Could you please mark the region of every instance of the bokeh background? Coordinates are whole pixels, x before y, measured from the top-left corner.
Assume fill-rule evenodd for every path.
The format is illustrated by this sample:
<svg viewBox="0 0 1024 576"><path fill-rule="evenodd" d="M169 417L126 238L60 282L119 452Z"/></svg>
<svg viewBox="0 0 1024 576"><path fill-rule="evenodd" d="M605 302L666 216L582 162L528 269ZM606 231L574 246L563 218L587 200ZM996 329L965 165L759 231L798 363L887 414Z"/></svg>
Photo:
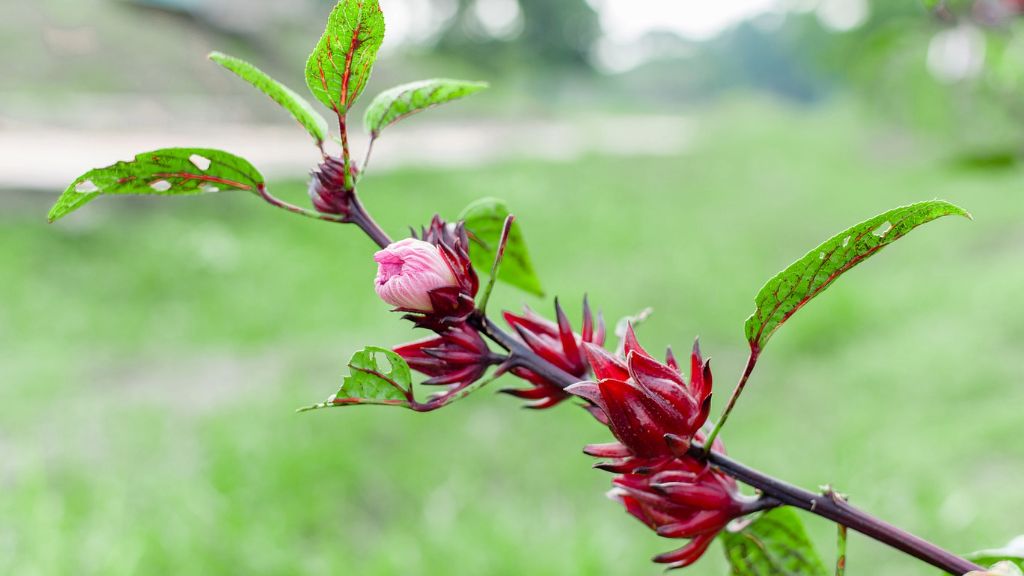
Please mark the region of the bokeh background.
<svg viewBox="0 0 1024 576"><path fill-rule="evenodd" d="M695 334L714 359L719 410L746 357L741 325L762 282L832 233L893 206L939 197L969 208L976 221L947 219L928 225L853 272L797 316L773 341L724 435L734 457L809 488L830 482L869 511L958 552L998 546L1023 531L1024 402L1024 200L1021 196L1024 56L1020 3L1008 0L933 3L844 0L380 0L390 28L368 95L396 83L437 75L490 80L490 91L387 130L361 187L365 202L392 234L426 222L435 211L449 218L479 196L501 196L519 216L545 286L577 315L585 292L610 321L653 305L654 315L638 330L645 345L686 350ZM147 149L175 145L222 147L253 160L279 194L301 202L306 174L318 156L304 132L264 97L204 59L213 48L247 58L298 90L303 88L302 66L331 6L326 0L14 0L0 6L0 574L207 574L504 575L658 574L648 557L678 544L658 538L602 496L610 481L579 449L608 433L572 405L535 413L492 390L428 416L377 407L294 415L293 411L335 391L349 354L367 344L393 345L418 337L372 294L373 246L354 229L292 217L238 193L185 199L105 198L55 225L45 225L46 209L75 175ZM855 534L849 558L850 574L927 575L928 568ZM551 304L500 286L495 307L550 310ZM809 516L807 524L825 559L832 561L834 527ZM724 574L719 549L689 574Z"/></svg>

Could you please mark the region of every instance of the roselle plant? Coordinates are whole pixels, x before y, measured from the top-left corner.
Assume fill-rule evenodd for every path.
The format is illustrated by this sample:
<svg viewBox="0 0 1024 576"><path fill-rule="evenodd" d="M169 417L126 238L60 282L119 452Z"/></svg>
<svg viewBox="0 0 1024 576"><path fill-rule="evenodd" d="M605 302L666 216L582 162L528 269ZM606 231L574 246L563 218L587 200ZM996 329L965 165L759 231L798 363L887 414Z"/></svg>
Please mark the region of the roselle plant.
<svg viewBox="0 0 1024 576"><path fill-rule="evenodd" d="M366 108L363 124L371 139L365 157L357 163L348 145L349 114L365 87L384 36L384 19L376 0L341 0L331 12L326 29L306 63L306 82L314 97L330 111L337 133L311 103L248 63L217 52L209 58L279 103L308 131L323 158L309 179L310 210L273 196L260 172L247 161L224 151L201 148L165 148L83 174L68 187L48 215L53 222L101 195L140 194L177 196L234 190L248 192L277 208L314 219L357 225L380 249L373 257L379 266L374 286L381 299L428 337L392 348L368 347L353 354L341 387L326 400L302 411L353 405L386 405L422 412L444 408L506 374L524 384L504 391L534 409L545 409L567 401L579 405L609 430L615 441L585 446L586 454L602 459L595 467L613 474L611 497L661 537L683 540L682 545L653 559L674 569L689 566L700 559L716 539L721 543L734 575L823 575L829 571L804 531L797 508L830 520L839 528L836 574L846 573L846 530L852 529L951 574L1019 574L1024 552L1019 544L963 558L848 505L844 497L829 487L815 493L789 484L728 457L720 433L772 336L785 322L844 273L919 226L947 215L970 215L951 203L935 200L894 208L833 236L767 282L755 298L756 309L744 325L750 356L722 415L710 422L714 372L696 342L688 361L680 363L670 349L662 361L640 344L631 321L615 332L618 341L610 348L605 323L584 298L582 320L574 326L556 299L552 319L529 309L520 314L503 312L504 328L487 307L497 280L539 296L543 293L518 223L504 203L490 198L473 203L453 222L437 216L406 238L395 241L375 222L356 194L375 142L389 125L425 110L484 90L485 83L436 78L399 86L377 95ZM417 397L412 371L427 377L420 383L436 391L425 398ZM341 154L327 153L325 141L337 137Z"/></svg>

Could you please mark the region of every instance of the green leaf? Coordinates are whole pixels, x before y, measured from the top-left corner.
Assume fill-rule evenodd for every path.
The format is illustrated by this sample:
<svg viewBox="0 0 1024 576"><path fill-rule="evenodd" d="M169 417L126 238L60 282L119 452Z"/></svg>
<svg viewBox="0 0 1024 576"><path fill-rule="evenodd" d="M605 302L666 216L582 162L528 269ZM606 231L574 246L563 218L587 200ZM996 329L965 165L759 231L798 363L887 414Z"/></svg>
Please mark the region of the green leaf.
<svg viewBox="0 0 1024 576"><path fill-rule="evenodd" d="M412 379L411 370L403 358L389 349L370 346L355 353L349 361L350 374L345 377L338 392L319 404L300 409L300 412L323 408L352 405L369 404L410 407ZM383 355L384 363L380 360Z"/></svg>
<svg viewBox="0 0 1024 576"><path fill-rule="evenodd" d="M364 89L373 67L377 52L383 40L385 27L384 19L377 0L341 0L332 11L329 17L325 32L307 61L305 74L308 87L318 100L341 116L347 113Z"/></svg>
<svg viewBox="0 0 1024 576"><path fill-rule="evenodd" d="M168 148L140 154L131 161L122 161L107 167L92 170L77 178L63 193L51 210L48 217L51 222L68 214L102 194L155 195L190 195L230 190L239 190L256 192L266 184L263 176L248 161L223 151L199 148Z"/></svg>
<svg viewBox="0 0 1024 576"><path fill-rule="evenodd" d="M508 208L502 201L491 198L484 198L468 206L459 217L464 223L470 239L470 257L473 264L478 270L490 270L498 248L505 219L510 213ZM501 267L497 279L535 295L541 296L545 295L534 268L521 230L517 221L512 224Z"/></svg>
<svg viewBox="0 0 1024 576"><path fill-rule="evenodd" d="M934 200L897 208L860 223L826 241L767 282L755 298L756 310L746 321L745 332L752 349L761 350L779 327L804 305L831 285L836 278L920 225L947 215L971 216L964 210L947 202Z"/></svg>
<svg viewBox="0 0 1024 576"><path fill-rule="evenodd" d="M828 572L808 537L798 514L789 507L781 507L763 513L745 527L737 531L728 530L722 533L721 538L732 576L826 576Z"/></svg>
<svg viewBox="0 0 1024 576"><path fill-rule="evenodd" d="M397 86L379 94L371 103L367 109L364 118L365 129L374 139L386 127L400 120L429 108L467 96L480 91L488 87L488 83L448 79L430 79Z"/></svg>
<svg viewBox="0 0 1024 576"><path fill-rule="evenodd" d="M313 137L319 146L326 138L328 133L328 122L313 107L307 100L289 88L275 80L251 64L240 59L218 52L211 52L208 57L213 61L241 78L261 91L288 111Z"/></svg>
<svg viewBox="0 0 1024 576"><path fill-rule="evenodd" d="M1001 561L1008 561L1020 569L1024 570L1024 536L1019 536L1002 548L984 550L972 553L964 556L969 560L985 566L989 566Z"/></svg>

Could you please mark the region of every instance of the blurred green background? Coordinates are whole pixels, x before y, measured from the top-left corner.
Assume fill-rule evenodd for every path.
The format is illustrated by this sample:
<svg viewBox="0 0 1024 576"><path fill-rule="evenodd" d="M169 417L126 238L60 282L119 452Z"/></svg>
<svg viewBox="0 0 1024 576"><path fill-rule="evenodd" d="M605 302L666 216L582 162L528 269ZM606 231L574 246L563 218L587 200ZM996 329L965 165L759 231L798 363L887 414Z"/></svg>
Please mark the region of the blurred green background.
<svg viewBox="0 0 1024 576"><path fill-rule="evenodd" d="M578 315L584 292L612 321L651 305L656 313L638 330L645 346L686 349L696 334L714 363L719 409L746 358L741 327L764 280L835 232L896 205L941 197L970 209L976 221L947 219L928 225L847 276L794 319L773 341L724 435L732 456L808 488L829 482L867 510L957 552L998 546L1024 531L1023 446L1024 351L1024 203L1020 191L1022 45L1015 1L934 5L847 0L715 3L515 0L380 0L392 28L368 94L395 83L435 75L489 79L491 91L388 130L361 188L366 204L393 235L438 213L450 218L479 196L504 197L519 217L545 285ZM67 181L91 167L166 145L223 145L265 167L278 193L301 202L315 149L275 106L203 59L214 48L247 57L299 89L303 59L321 29L329 2L43 0L0 5L0 345L0 574L496 574L658 574L648 557L680 543L659 538L602 497L611 476L591 469L581 445L608 439L608 433L573 405L535 413L491 391L516 382L505 380L446 410L425 415L377 407L292 414L335 391L349 354L366 344L392 345L418 337L373 295L373 245L352 228L294 218L240 194L184 199L106 198L50 227L44 215ZM849 574L934 574L916 562L854 534ZM551 304L500 286L496 305L550 310ZM807 523L825 559L832 559L834 527L808 515ZM726 573L715 548L690 574Z"/></svg>

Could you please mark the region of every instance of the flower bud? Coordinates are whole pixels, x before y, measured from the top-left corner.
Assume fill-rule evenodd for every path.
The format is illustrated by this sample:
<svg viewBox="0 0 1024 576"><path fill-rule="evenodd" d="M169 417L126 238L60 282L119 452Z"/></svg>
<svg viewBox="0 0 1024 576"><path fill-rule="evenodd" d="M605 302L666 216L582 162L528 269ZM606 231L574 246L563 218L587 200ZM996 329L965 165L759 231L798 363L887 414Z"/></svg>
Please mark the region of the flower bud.
<svg viewBox="0 0 1024 576"><path fill-rule="evenodd" d="M309 188L309 195L316 210L321 213L339 215L347 217L351 214L354 197L353 191L346 187L344 173L345 168L342 160L330 156L312 173Z"/></svg>
<svg viewBox="0 0 1024 576"><path fill-rule="evenodd" d="M437 246L427 242L413 238L408 238L393 243L375 254L374 259L378 264L378 271L375 282L375 289L380 298L400 310L409 312L430 313L434 311L434 306L431 296L432 291L458 286L453 272Z"/></svg>

